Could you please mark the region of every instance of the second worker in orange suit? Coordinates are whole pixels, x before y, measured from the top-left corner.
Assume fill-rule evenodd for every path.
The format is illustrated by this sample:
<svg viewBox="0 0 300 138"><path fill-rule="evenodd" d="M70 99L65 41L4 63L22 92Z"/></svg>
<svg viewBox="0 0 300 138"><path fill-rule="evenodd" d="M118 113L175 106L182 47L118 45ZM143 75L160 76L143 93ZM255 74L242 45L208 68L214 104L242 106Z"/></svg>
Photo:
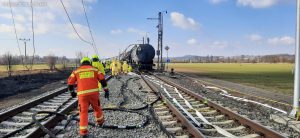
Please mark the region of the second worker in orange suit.
<svg viewBox="0 0 300 138"><path fill-rule="evenodd" d="M80 135L83 137L88 137L88 111L90 104L94 110L94 115L96 119L98 125L102 125L104 122L104 118L99 98L99 93L98 82L100 82L105 92L105 98L109 98L109 90L108 90L106 81L104 76L100 71L95 68L91 66L91 62L89 58L85 57L81 60L81 65L77 70L73 71L69 78L68 79L68 89L71 93L71 95L74 99L78 95L78 103L80 115L80 127L79 125ZM74 90L74 86L77 81L77 95Z"/></svg>

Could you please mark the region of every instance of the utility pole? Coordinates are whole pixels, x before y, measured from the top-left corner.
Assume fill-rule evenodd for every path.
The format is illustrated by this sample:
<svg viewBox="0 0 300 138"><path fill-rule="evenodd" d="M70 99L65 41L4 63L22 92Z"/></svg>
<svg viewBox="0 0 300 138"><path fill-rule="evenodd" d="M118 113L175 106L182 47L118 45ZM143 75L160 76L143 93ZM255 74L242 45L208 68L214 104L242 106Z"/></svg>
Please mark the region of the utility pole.
<svg viewBox="0 0 300 138"><path fill-rule="evenodd" d="M164 11L162 12L159 12L158 14L158 18L146 18L149 20L158 20L158 26L157 24L158 32L158 47L156 52L157 56L157 69L161 71L163 71L164 70L162 57L163 53L163 46L162 48L163 44L163 13L165 12L166 14L167 12L168 11Z"/></svg>
<svg viewBox="0 0 300 138"><path fill-rule="evenodd" d="M300 65L300 8L300 0L297 0L297 15L296 19L297 23L296 32L296 46L295 51L296 49L295 56L295 63L294 80L294 95L293 108L290 114L291 117L295 117L299 108L299 97L300 89L299 85L300 81L300 71L299 73Z"/></svg>
<svg viewBox="0 0 300 138"><path fill-rule="evenodd" d="M26 66L27 64L27 51L26 48L27 50L26 46L27 48L26 42L31 40L29 39L24 39L26 38L21 39L21 37L19 40L24 42L25 50L25 57L24 62Z"/></svg>

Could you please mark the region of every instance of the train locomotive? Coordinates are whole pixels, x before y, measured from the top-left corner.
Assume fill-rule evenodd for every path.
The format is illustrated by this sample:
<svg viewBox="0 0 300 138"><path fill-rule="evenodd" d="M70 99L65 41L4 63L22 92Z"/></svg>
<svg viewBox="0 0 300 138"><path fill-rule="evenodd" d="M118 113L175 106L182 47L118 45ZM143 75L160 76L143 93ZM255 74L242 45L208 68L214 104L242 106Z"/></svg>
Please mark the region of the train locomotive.
<svg viewBox="0 0 300 138"><path fill-rule="evenodd" d="M155 56L155 50L152 45L151 46L148 42L147 44L134 44L129 46L132 47L127 53L125 49L125 51L122 55L121 58L123 61L127 61L133 68L140 70L153 70L153 65L154 67L153 60Z"/></svg>

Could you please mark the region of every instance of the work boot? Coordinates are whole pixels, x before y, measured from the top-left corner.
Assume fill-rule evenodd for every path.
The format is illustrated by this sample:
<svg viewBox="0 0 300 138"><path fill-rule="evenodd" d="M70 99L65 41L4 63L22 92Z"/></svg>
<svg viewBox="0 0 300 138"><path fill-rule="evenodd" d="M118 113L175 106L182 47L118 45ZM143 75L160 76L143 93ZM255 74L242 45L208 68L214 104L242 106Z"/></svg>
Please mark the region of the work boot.
<svg viewBox="0 0 300 138"><path fill-rule="evenodd" d="M81 138L93 138L93 136L89 134L85 134L87 135L82 135Z"/></svg>
<svg viewBox="0 0 300 138"><path fill-rule="evenodd" d="M97 121L97 125L99 126L102 126L104 123L104 119L100 121Z"/></svg>

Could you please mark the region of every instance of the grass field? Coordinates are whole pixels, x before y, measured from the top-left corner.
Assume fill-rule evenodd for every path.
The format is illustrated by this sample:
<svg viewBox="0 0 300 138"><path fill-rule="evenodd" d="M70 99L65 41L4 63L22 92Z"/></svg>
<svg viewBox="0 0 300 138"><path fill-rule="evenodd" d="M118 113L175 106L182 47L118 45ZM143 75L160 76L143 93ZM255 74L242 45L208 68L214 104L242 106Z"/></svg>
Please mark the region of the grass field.
<svg viewBox="0 0 300 138"><path fill-rule="evenodd" d="M169 69L174 68L176 72L182 72L197 73L197 75L202 76L224 80L243 84L257 87L269 90L288 94L292 94L293 90L293 74L292 70L294 65L292 64L246 64L248 63L243 64L215 63L208 63L204 64L198 63L169 63Z"/></svg>
<svg viewBox="0 0 300 138"><path fill-rule="evenodd" d="M33 70L45 69L49 69L50 68L46 65L48 64L34 64L33 66ZM12 68L13 72L14 71L26 70L26 68L22 65L13 65ZM7 71L6 66L2 65L0 65L0 72L4 72ZM62 64L59 64L55 66L58 68L62 68Z"/></svg>

